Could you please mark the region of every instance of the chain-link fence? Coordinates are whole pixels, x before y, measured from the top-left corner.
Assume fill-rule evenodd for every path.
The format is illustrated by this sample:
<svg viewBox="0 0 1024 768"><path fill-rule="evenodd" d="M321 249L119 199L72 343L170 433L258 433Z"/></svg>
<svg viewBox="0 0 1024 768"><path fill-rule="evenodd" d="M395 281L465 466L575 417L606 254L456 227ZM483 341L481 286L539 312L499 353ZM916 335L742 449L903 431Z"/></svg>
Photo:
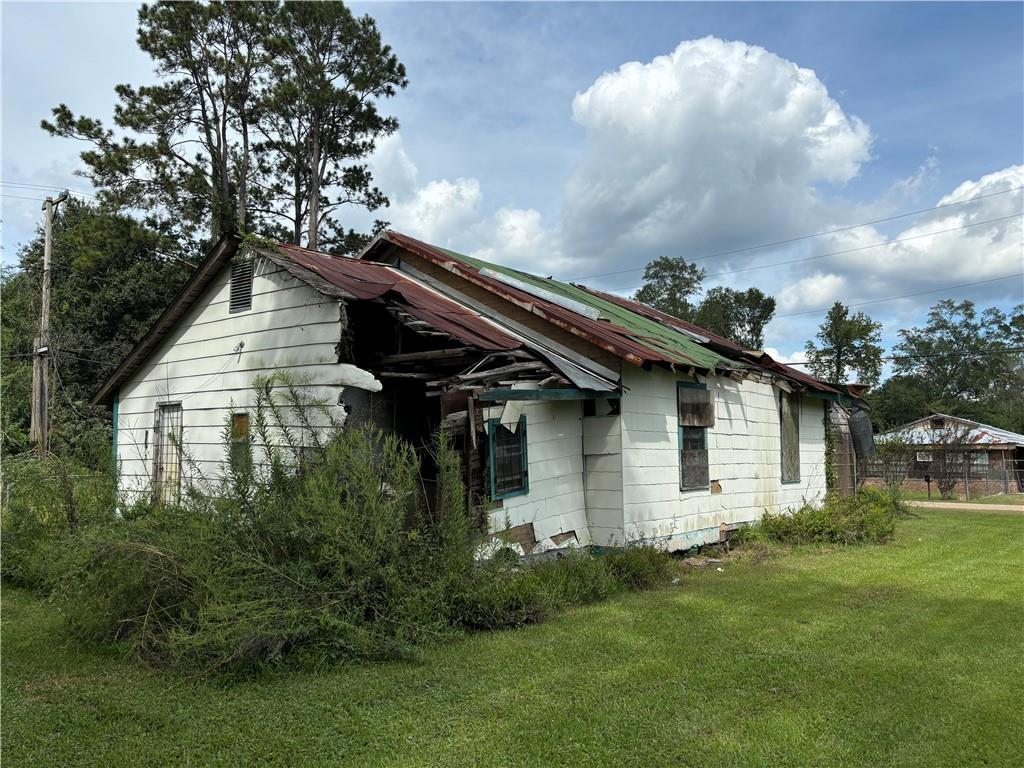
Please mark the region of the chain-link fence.
<svg viewBox="0 0 1024 768"><path fill-rule="evenodd" d="M1024 458L1017 458L1013 451L965 450L952 451L947 448L939 460L933 451L923 448L911 452L904 469L898 473L904 475L901 486L904 491L934 499L951 498L968 500L1001 494L1024 494ZM893 475L891 467L886 467L884 459L874 458L864 462L861 471L864 484L871 486L885 486Z"/></svg>

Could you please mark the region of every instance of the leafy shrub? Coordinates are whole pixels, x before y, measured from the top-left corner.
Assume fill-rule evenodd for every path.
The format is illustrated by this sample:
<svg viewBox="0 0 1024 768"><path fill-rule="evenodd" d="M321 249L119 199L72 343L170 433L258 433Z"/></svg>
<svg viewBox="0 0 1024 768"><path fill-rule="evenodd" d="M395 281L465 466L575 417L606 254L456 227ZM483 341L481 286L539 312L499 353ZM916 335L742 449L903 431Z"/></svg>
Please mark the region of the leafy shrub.
<svg viewBox="0 0 1024 768"><path fill-rule="evenodd" d="M454 609L453 619L459 626L474 630L516 627L540 621L559 609L600 601L619 592L653 588L667 583L672 578L673 562L671 556L663 550L638 546L596 555L581 551L572 551L559 558L512 566L495 560L479 567Z"/></svg>
<svg viewBox="0 0 1024 768"><path fill-rule="evenodd" d="M830 497L820 505L807 504L791 512L774 513L766 512L759 521L740 530L732 540L736 543L767 541L788 544L804 544L825 543L836 544L881 543L889 541L894 534L894 517L899 512L888 493L874 489L865 488L848 498Z"/></svg>
<svg viewBox="0 0 1024 768"><path fill-rule="evenodd" d="M635 591L653 588L664 584L671 580L673 574L672 559L666 552L652 547L642 546L630 546L622 550L609 553L605 557L605 561L614 579L626 589Z"/></svg>
<svg viewBox="0 0 1024 768"><path fill-rule="evenodd" d="M187 500L179 507L161 507L85 538L78 559L61 585L70 625L76 634L87 639L126 639L139 654L153 661L205 670L244 671L278 662L293 651L317 663L346 658L386 658L404 654L412 644L447 630L435 609L444 581L456 578L451 562L471 563L471 540L448 541L439 522L449 515L428 516L420 494L418 460L409 445L368 427L343 431L316 459L291 475L272 469L245 494L212 500ZM450 550L457 545L467 553L461 558Z"/></svg>
<svg viewBox="0 0 1024 768"><path fill-rule="evenodd" d="M8 581L37 589L46 589L56 576L61 564L64 550L76 544L78 534L112 522L115 479L112 473L90 471L72 462L53 456L44 461L7 459L4 463L4 502L0 519L2 534L2 552L0 556L0 572Z"/></svg>
<svg viewBox="0 0 1024 768"><path fill-rule="evenodd" d="M140 503L114 517L112 495L104 496L97 522L71 533L55 523L60 507L44 515L17 514L3 534L13 534L28 563L40 562L38 553L60 541L60 555L41 581L51 586L73 635L89 642L116 642L151 663L202 673L243 674L273 666L329 664L340 660L404 658L424 643L470 631L519 626L539 621L562 607L596 601L623 590L649 587L667 579L671 560L666 553L634 548L598 557L582 552L529 564L499 559L479 562L473 557L484 532L471 530L458 458L442 434L436 442L437 492L428 498L421 480L421 458L409 444L372 426L339 430L324 405L309 399L300 387L278 377L258 381L252 435L240 442L225 428L225 475L211 480L194 474L178 505ZM53 505L55 498L39 485L40 498Z"/></svg>

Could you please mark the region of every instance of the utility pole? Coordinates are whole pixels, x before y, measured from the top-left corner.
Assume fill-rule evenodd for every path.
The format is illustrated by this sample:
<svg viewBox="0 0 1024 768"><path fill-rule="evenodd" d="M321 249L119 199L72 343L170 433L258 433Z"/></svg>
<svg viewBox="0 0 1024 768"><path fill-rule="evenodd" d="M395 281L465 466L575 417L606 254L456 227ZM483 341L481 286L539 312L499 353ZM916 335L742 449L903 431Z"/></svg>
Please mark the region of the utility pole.
<svg viewBox="0 0 1024 768"><path fill-rule="evenodd" d="M32 398L30 436L36 443L40 458L45 458L48 451L48 386L49 364L49 320L51 276L52 231L54 214L58 205L68 199L69 193L65 189L57 198L47 197L42 206L45 215L44 222L44 252L39 336L35 340L35 355L33 361Z"/></svg>

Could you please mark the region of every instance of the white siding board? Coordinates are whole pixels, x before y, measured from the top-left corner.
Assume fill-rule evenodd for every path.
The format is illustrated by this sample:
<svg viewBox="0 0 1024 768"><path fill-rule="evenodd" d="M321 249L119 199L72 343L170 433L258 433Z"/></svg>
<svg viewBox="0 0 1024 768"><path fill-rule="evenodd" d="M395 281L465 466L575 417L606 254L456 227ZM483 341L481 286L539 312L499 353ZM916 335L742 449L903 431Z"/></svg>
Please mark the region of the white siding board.
<svg viewBox="0 0 1024 768"><path fill-rule="evenodd" d="M253 309L233 314L228 312L229 268L225 268L140 369L121 386L118 395L117 447L122 490L146 492L151 478L153 412L159 402L182 402L183 442L188 459L183 462L183 481L198 482L197 471L208 481L216 480L225 460L222 432L230 411L252 409L254 399L253 379L281 369L313 386L309 394L330 404L336 418L343 418L343 409L336 405L345 387L335 350L341 332L339 300L325 297L281 270L257 268L253 281ZM240 353L234 351L238 342L245 342Z"/></svg>
<svg viewBox="0 0 1024 768"><path fill-rule="evenodd" d="M501 508L490 512L492 531L529 522L533 523L534 533L538 540L561 532L575 531L581 544L590 544L583 483L582 408L579 401L531 401L522 405L527 424L529 493L503 499ZM501 407L487 408L486 418L500 417Z"/></svg>
<svg viewBox="0 0 1024 768"><path fill-rule="evenodd" d="M627 538L664 539L671 548L718 540L717 526L757 520L766 508L777 512L825 496L823 402L803 396L801 412L801 482L787 486L781 483L780 440L775 390L771 385L750 380L740 382L709 376L706 386L714 392L716 421L708 431L709 477L721 483L722 493L711 494L710 489L680 490L677 422L675 392L677 376L659 369L647 372L626 365L623 374L627 389L622 401L622 447L623 525Z"/></svg>

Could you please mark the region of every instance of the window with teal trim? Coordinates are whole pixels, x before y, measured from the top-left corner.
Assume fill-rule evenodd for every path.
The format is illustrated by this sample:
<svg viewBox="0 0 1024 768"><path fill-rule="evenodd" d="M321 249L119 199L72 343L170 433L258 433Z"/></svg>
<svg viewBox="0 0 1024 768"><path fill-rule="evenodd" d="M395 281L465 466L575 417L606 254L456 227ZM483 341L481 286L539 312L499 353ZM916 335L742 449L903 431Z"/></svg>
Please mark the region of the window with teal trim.
<svg viewBox="0 0 1024 768"><path fill-rule="evenodd" d="M710 486L707 431L714 424L714 404L712 393L708 391L705 385L695 382L678 382L677 387L679 462L680 466L680 490L689 490L705 488Z"/></svg>
<svg viewBox="0 0 1024 768"><path fill-rule="evenodd" d="M490 477L491 483L491 499L499 499L528 493L527 427L525 413L519 419L514 429L510 429L498 419L490 419L488 432Z"/></svg>
<svg viewBox="0 0 1024 768"><path fill-rule="evenodd" d="M800 450L799 431L800 409L800 395L796 393L781 392L779 402L781 458L781 479L783 483L800 483Z"/></svg>

